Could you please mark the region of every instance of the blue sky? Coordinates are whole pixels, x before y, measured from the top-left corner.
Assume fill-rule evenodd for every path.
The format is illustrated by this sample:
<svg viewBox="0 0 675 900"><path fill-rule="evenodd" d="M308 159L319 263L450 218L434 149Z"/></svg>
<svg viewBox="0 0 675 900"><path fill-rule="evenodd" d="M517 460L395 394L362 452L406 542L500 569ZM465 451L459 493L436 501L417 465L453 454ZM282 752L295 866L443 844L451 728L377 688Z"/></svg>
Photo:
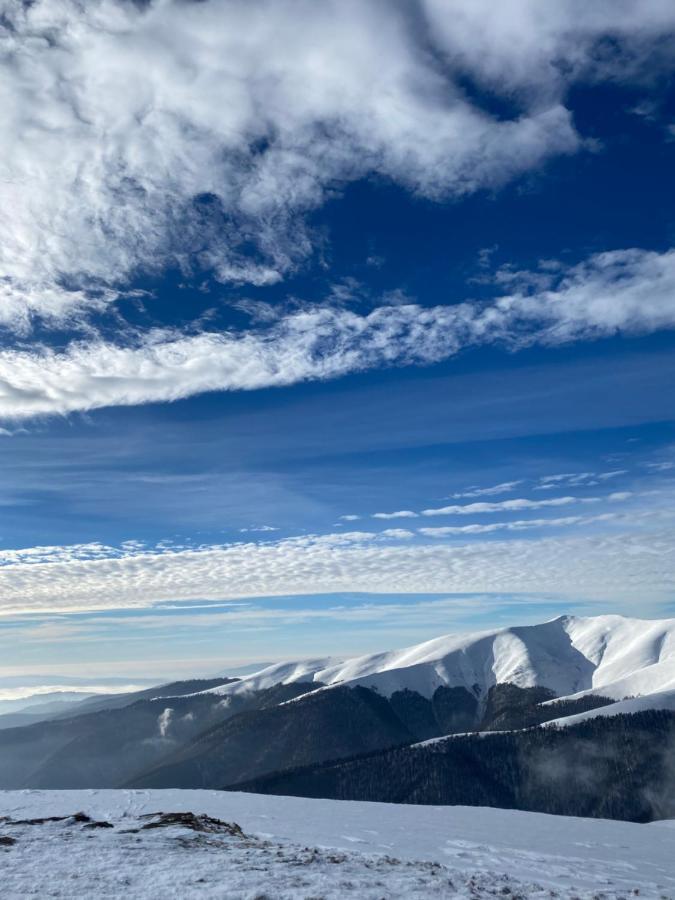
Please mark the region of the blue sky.
<svg viewBox="0 0 675 900"><path fill-rule="evenodd" d="M566 612L672 616L674 607L675 369L675 103L673 7L665 2L539 5L512 0L498 12L480 2L247 3L219 0L138 4L99 0L86 7L40 0L28 8L17 2L3 21L5 86L0 237L0 681L22 675L163 677L291 656L358 653L419 641L447 631L539 620Z"/></svg>

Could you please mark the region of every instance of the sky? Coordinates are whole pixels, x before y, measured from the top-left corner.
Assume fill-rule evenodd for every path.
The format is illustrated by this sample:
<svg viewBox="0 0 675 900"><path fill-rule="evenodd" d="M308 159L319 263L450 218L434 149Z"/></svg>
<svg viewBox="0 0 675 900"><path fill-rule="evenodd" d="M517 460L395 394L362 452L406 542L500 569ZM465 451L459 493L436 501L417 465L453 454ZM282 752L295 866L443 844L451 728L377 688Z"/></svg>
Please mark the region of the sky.
<svg viewBox="0 0 675 900"><path fill-rule="evenodd" d="M542 621L564 613L667 617L675 614L675 10L668 2L488 0L88 0L6 0L0 19L0 692L28 685L200 675L290 657L354 655L422 641L444 633Z"/></svg>

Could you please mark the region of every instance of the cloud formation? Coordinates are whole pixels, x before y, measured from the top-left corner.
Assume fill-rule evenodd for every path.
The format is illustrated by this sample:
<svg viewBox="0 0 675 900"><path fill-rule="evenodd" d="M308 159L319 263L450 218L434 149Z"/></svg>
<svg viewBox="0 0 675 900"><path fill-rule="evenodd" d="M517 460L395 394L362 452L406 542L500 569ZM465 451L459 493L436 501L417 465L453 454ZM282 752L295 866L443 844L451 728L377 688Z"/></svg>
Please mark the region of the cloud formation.
<svg viewBox="0 0 675 900"><path fill-rule="evenodd" d="M418 529L419 533L429 537L440 538L450 536L493 533L497 531L520 531L552 527L565 527L590 524L611 521L617 518L616 514L607 513L594 516L572 516L547 519L532 519L483 524L475 524L459 526L425 527Z"/></svg>
<svg viewBox="0 0 675 900"><path fill-rule="evenodd" d="M579 503L590 503L599 502L601 498L594 497L582 498L571 496L564 496L554 498L538 500L533 500L526 498L520 498L497 502L476 502L468 504L455 504L437 508L429 508L422 510L422 515L427 516L452 515L472 515L490 513L496 513L564 506Z"/></svg>
<svg viewBox="0 0 675 900"><path fill-rule="evenodd" d="M533 488L536 490L544 490L559 489L564 486L570 487L587 486L594 486L603 483L627 473L626 468L602 472L588 472L566 473L544 476L539 479L539 483Z"/></svg>
<svg viewBox="0 0 675 900"><path fill-rule="evenodd" d="M462 64L486 87L542 100L559 95L570 81L579 78L591 79L644 80L655 77L668 65L673 47L665 42L660 59L652 44L653 36L672 30L673 10L668 0L651 0L641 5L628 0L598 0L591 4L570 0L561 0L544 8L535 0L510 0L497 4L487 0L424 0L424 4L439 43L448 57ZM646 73L644 63L652 50L651 66Z"/></svg>
<svg viewBox="0 0 675 900"><path fill-rule="evenodd" d="M671 528L641 532L569 537L422 544L397 537L392 543L369 533L300 537L278 541L238 543L191 549L118 553L105 558L59 560L56 553L50 562L6 565L0 568L0 609L3 614L58 612L101 609L146 608L162 601L223 600L250 597L364 591L378 593L513 592L552 591L567 595L641 599L669 596L675 576L675 534Z"/></svg>
<svg viewBox="0 0 675 900"><path fill-rule="evenodd" d="M304 216L346 183L369 174L385 177L432 200L498 185L556 154L575 151L581 143L564 103L566 89L577 79L644 80L643 62L653 48L649 70L657 69L675 22L675 9L665 0L582 3L562 0L544 14L534 0L512 0L502 3L417 0L403 4L372 0L223 0L139 2L116 0L7 0L0 23L0 116L3 138L0 168L0 315L6 324L27 329L33 316L52 321L110 302L135 273L173 267L207 269L223 282L274 284L311 252L313 241ZM514 107L511 117L493 114L466 90L466 77Z"/></svg>
<svg viewBox="0 0 675 900"><path fill-rule="evenodd" d="M495 485L484 487L473 486L461 492L455 493L451 496L455 499L470 498L482 496L492 496L511 492L517 487L523 483L524 479L514 480L515 481L503 482Z"/></svg>
<svg viewBox="0 0 675 900"><path fill-rule="evenodd" d="M439 60L446 41L435 27L440 11L423 3L391 4L375 0L273 0L133 3L120 0L37 0L33 3L9 0L0 23L0 103L3 143L0 159L0 307L4 321L24 327L33 314L56 320L84 306L107 303L134 272L174 266L208 268L223 282L274 283L311 251L312 241L303 217L343 184L370 173L389 177L413 192L432 198L462 194L501 183L553 154L575 150L579 140L559 96L529 105L510 120L494 116L472 104L461 87L461 73ZM641 35L659 31L638 11L628 18ZM610 28L615 15L595 16L600 31Z"/></svg>
<svg viewBox="0 0 675 900"><path fill-rule="evenodd" d="M598 254L550 279L550 286L530 293L524 285L487 303L467 302L426 308L415 304L378 307L365 315L345 308L314 307L280 315L275 322L245 331L188 335L154 331L130 344L121 345L101 340L71 343L64 351L43 348L0 350L0 416L10 419L184 398L197 393L216 390L249 390L331 378L386 365L432 364L473 346L499 344L513 350L538 344L550 345L675 327L675 249L664 253L629 250Z"/></svg>

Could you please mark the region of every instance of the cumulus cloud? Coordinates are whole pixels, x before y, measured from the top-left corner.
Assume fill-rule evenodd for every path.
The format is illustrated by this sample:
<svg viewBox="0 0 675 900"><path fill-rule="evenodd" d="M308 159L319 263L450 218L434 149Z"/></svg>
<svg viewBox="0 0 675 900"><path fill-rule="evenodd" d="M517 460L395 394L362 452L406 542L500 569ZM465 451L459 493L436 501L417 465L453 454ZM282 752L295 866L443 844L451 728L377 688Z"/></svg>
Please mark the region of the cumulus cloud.
<svg viewBox="0 0 675 900"><path fill-rule="evenodd" d="M136 552L96 559L63 559L24 565L17 563L0 568L0 609L6 614L123 608L145 608L162 601L228 600L237 598L351 591L383 593L508 592L548 591L589 596L646 598L670 595L675 577L675 534L671 528L585 536L423 544L418 542L377 540L373 534L327 535L203 547L195 549Z"/></svg>
<svg viewBox="0 0 675 900"><path fill-rule="evenodd" d="M489 302L427 307L411 304L378 307L366 314L334 306L307 308L280 316L274 323L245 331L184 335L155 331L126 346L101 340L72 343L63 351L37 347L0 350L0 415L9 419L183 398L199 392L218 390L248 390L329 378L381 366L435 363L471 346L499 344L513 350L537 344L546 345L675 327L675 249L664 253L632 250L598 254L557 276L554 286L530 293L524 288Z"/></svg>
<svg viewBox="0 0 675 900"><path fill-rule="evenodd" d="M382 175L427 198L455 196L500 183L556 154L575 151L581 143L564 103L566 89L576 78L642 79L663 64L675 20L673 5L665 0L582 3L562 0L544 12L536 0L513 0L495 5L484 0L417 0L399 5L377 0L225 0L134 2L119 0L7 0L0 23L0 117L3 139L0 167L0 310L5 323L26 328L32 316L54 319L109 302L136 271L172 267L210 269L219 280L267 285L279 280L313 249L304 215L345 183L368 174ZM474 102L465 88L467 77L516 106L512 117L496 116Z"/></svg>
<svg viewBox="0 0 675 900"><path fill-rule="evenodd" d="M644 65L655 35L672 33L674 7L666 0L654 0L641 4L626 0L597 0L591 4L570 0L543 5L536 0L509 0L496 4L488 0L424 0L424 5L434 29L436 40L456 66L459 61L483 85L495 90L510 92L543 101L560 93L569 81L579 77L621 80L655 77L673 58L673 45L665 41L661 56L652 53L650 68Z"/></svg>
<svg viewBox="0 0 675 900"><path fill-rule="evenodd" d="M675 21L675 7L666 1L583 4L562 0L544 14L536 0L512 0L502 3L421 0L396 5L379 0L249 0L125 2L121 0L8 0L0 20L0 324L28 332L36 316L45 324L82 322L132 288L137 273L173 269L209 271L224 283L274 284L311 253L314 239L305 216L342 186L366 175L384 176L418 195L440 200L502 183L555 154L575 151L581 144L564 103L566 90L577 77L631 80L661 65ZM211 390L246 390L328 378L379 366L434 363L468 347L493 343L515 348L675 327L675 254L631 249L598 254L569 270L548 266L540 273L501 273L510 292L492 301L423 308L396 292L366 316L336 305L264 317L249 331L189 334L154 331L123 341L88 339L56 350L31 344L0 351L0 416L8 419L176 399ZM515 106L512 116L492 114L466 86L467 77ZM657 46L648 67L637 65Z"/></svg>
<svg viewBox="0 0 675 900"><path fill-rule="evenodd" d="M271 284L311 251L312 240L302 217L342 184L369 173L383 175L428 198L459 195L499 183L538 164L550 154L576 150L578 139L560 96L527 104L512 119L497 118L471 103L461 88L461 72L441 63L434 42L441 31L424 27L424 17L453 19L453 10L426 9L423 3L391 4L376 0L274 0L131 3L120 0L38 0L32 3L8 0L0 24L0 112L3 140L0 168L0 308L6 322L25 326L32 314L55 319L91 303L105 303L134 272L174 266L208 268L222 281ZM605 31L617 17L608 11L593 26ZM645 16L638 10L630 18L642 33Z"/></svg>

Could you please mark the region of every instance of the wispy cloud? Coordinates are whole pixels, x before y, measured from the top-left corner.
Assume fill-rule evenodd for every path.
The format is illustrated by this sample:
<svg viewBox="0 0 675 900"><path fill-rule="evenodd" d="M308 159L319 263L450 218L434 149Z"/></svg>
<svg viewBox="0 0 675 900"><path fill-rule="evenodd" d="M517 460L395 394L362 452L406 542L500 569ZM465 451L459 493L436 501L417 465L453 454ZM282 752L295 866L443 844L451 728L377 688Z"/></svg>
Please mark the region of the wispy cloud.
<svg viewBox="0 0 675 900"><path fill-rule="evenodd" d="M650 462L645 464L646 467L654 471L661 472L669 471L675 469L675 462L669 461L661 461L657 462Z"/></svg>
<svg viewBox="0 0 675 900"><path fill-rule="evenodd" d="M572 496L564 496L549 499L535 500L524 498L495 502L478 502L467 504L457 504L436 508L430 508L422 510L422 515L427 516L452 515L469 515L506 512L553 507L559 507L579 503L597 503L602 498L596 497L589 497L583 498Z"/></svg>
<svg viewBox="0 0 675 900"><path fill-rule="evenodd" d="M230 653L248 649L261 668L273 661L302 656L303 649L292 651L287 645L287 634L301 635L302 647L309 641L323 652L348 656L427 639L449 631L492 627L548 617L561 609L579 611L605 609L600 602L564 604L558 595L460 594L421 598L414 595L379 596L363 594L346 597L335 595L297 599L292 605L270 600L199 606L177 611L150 609L127 614L63 616L69 632L59 639L59 646L66 647L71 672L83 668L79 658L83 647L94 648L94 659L85 664L86 670L125 671L140 666L137 656L125 662L108 658L102 663L98 656L122 633L128 636L126 643L136 647L151 644L162 649L161 663L138 653L146 672L159 671L163 680L184 672L186 676L235 669L242 659L231 660ZM41 621L34 616L12 626L12 641L43 654L50 648L43 640ZM188 635L199 647L202 655L196 660L175 659ZM6 660L9 647L0 634L0 647ZM234 639L234 646L222 641L224 632ZM261 643L252 643L253 635L261 635ZM181 637L176 641L177 628Z"/></svg>
<svg viewBox="0 0 675 900"><path fill-rule="evenodd" d="M492 496L511 492L517 487L524 483L523 479L505 482L491 486L485 487L472 486L463 491L452 494L452 497L456 499L469 498L484 496Z"/></svg>
<svg viewBox="0 0 675 900"><path fill-rule="evenodd" d="M409 510L401 510L388 513L378 512L373 514L372 518L385 520L407 518L416 518L418 514L416 512Z"/></svg>
<svg viewBox="0 0 675 900"><path fill-rule="evenodd" d="M159 735L162 739L166 738L172 722L174 710L171 708L165 708L162 713L158 717L157 722Z"/></svg>
<svg viewBox="0 0 675 900"><path fill-rule="evenodd" d="M73 343L63 353L43 348L0 351L0 415L10 419L182 398L201 392L217 390L249 390L338 377L347 373L384 366L435 363L468 347L496 343L516 349L536 344L552 344L675 327L675 250L663 254L633 250L599 254L561 275L554 290L506 295L488 303L469 303L423 308L416 305L382 306L365 315L342 308L318 307L287 314L270 326L236 333L205 333L183 337L156 331L130 346L105 342Z"/></svg>
<svg viewBox="0 0 675 900"><path fill-rule="evenodd" d="M265 525L260 525L256 526L252 526L240 528L239 533L256 532L274 532L279 530L279 528L275 526Z"/></svg>
<svg viewBox="0 0 675 900"><path fill-rule="evenodd" d="M575 516L546 519L532 519L483 524L474 524L459 526L425 527L418 529L419 533L429 537L437 538L450 536L493 533L500 531L520 531L556 527L566 527L612 521L617 519L616 514L606 513L595 516Z"/></svg>
<svg viewBox="0 0 675 900"><path fill-rule="evenodd" d="M559 489L564 486L570 487L589 486L594 486L621 476L627 474L627 469L619 469L602 472L587 472L565 473L543 476L539 479L539 484L535 486L535 490L544 490Z"/></svg>

